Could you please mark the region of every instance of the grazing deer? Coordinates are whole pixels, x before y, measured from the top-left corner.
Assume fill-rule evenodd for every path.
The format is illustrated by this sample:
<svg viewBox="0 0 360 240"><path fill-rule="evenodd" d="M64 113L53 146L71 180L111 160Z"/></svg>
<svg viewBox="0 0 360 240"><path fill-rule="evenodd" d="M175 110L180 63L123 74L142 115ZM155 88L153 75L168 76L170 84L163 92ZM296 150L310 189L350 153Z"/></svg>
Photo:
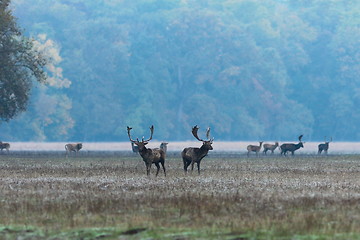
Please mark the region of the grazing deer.
<svg viewBox="0 0 360 240"><path fill-rule="evenodd" d="M0 148L2 153L3 149L6 149L7 153L9 153L10 145L9 143L3 142L0 141Z"/></svg>
<svg viewBox="0 0 360 240"><path fill-rule="evenodd" d="M160 149L162 149L166 155L167 152L167 147L168 143L166 142L162 142L160 145Z"/></svg>
<svg viewBox="0 0 360 240"><path fill-rule="evenodd" d="M130 132L132 128L131 127L127 127L127 131L128 135L130 141L136 145L138 147L139 153L145 163L146 167L147 175L150 175L150 171L152 163L153 164L155 164L157 168L156 176L159 176L158 175L160 168L159 162L161 164L164 172L165 177L166 176L165 161L165 153L162 149L156 148L152 149L144 147L146 146L152 138L154 130L154 126L151 126L150 129L151 134L149 139L145 141L143 137L141 142L140 142L137 137L137 140L133 140L131 137Z"/></svg>
<svg viewBox="0 0 360 240"><path fill-rule="evenodd" d="M132 152L137 153L139 152L139 150L138 146L137 146L132 142L131 141L132 151Z"/></svg>
<svg viewBox="0 0 360 240"><path fill-rule="evenodd" d="M187 172L187 168L191 163L191 169L193 172L194 164L197 163L198 173L199 175L200 173L200 163L203 158L207 155L209 150L213 150L212 144L214 139L209 139L210 133L210 128L207 129L206 136L208 140L203 140L198 137L198 131L199 127L197 125L192 128L192 133L195 138L203 143L201 147L199 148L189 147L184 149L181 154L183 159L184 169L185 173Z"/></svg>
<svg viewBox="0 0 360 240"><path fill-rule="evenodd" d="M66 157L68 157L68 154L72 153L70 152L75 152L75 154L76 156L78 151L79 152L82 147L82 143L68 143L70 144L66 144L65 147L66 153Z"/></svg>
<svg viewBox="0 0 360 240"><path fill-rule="evenodd" d="M325 137L325 143L321 144L318 145L318 155L319 153L320 155L323 150L326 155L328 153L329 143L332 142L332 136L329 142L326 141L326 135Z"/></svg>
<svg viewBox="0 0 360 240"><path fill-rule="evenodd" d="M301 138L302 140L303 135L301 135L297 138L299 139L299 143L297 144L289 143L285 143L280 146L281 151L281 155L284 154L284 157L286 155L289 150L294 156L294 152L300 148L303 148L304 147Z"/></svg>
<svg viewBox="0 0 360 240"><path fill-rule="evenodd" d="M257 157L259 152L261 149L261 145L262 147L263 142L259 142L260 145L258 146L252 145L248 145L247 148L247 152L248 150L247 155L249 158L249 154L252 152L255 152Z"/></svg>
<svg viewBox="0 0 360 240"><path fill-rule="evenodd" d="M268 151L270 150L272 154L274 154L274 150L279 146L279 143L277 142L274 143L276 144L264 144L263 146L263 150L264 148L263 152L266 156L267 152Z"/></svg>

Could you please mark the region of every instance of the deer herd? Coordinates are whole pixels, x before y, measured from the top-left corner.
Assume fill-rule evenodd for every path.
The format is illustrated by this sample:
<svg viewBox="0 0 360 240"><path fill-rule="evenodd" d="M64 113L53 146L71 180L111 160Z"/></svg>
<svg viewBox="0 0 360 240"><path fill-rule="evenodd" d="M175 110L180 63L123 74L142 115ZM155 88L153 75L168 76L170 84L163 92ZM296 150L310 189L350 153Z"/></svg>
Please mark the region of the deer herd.
<svg viewBox="0 0 360 240"><path fill-rule="evenodd" d="M157 168L156 176L158 175L160 168L159 162L161 164L166 177L166 171L164 163L166 155L167 143L161 143L160 148L155 148L151 149L145 147L152 138L154 130L153 126L150 127L150 137L148 140L144 140L144 136L140 142L139 139L133 140L131 137L130 132L132 128L128 126L127 129L128 136L131 143L133 152L138 152L142 158L146 165L147 175L151 174L150 173L151 164L155 164ZM199 126L195 125L192 129L192 134L198 141L202 142L202 147L190 147L184 148L181 154L183 161L184 172L186 173L189 166L191 165L191 170L193 171L196 162L198 173L200 175L200 164L202 159L207 155L209 151L213 149L212 144L215 138L210 138L210 128L207 129L206 134L206 140L201 139L198 135ZM251 152L255 152L257 157L263 146L263 153L265 156L269 150L273 154L278 146L281 152L280 154L286 156L288 151L293 155L296 150L304 147L302 140L303 135L298 136L299 143L296 144L292 143L284 143L280 147L278 141L273 144L259 142L259 145L247 145L247 156L249 156ZM325 143L318 145L318 154L321 154L322 150L326 155L331 141L327 142L325 137Z"/></svg>
<svg viewBox="0 0 360 240"><path fill-rule="evenodd" d="M154 126L150 126L150 137L146 140L142 137L141 142L137 137L135 141L131 136L131 132L132 128L128 126L127 129L127 133L132 147L132 151L140 154L146 166L147 175L150 175L150 170L153 163L157 168L156 177L159 173L160 169L160 164L164 172L165 177L166 175L165 161L168 142L162 142L159 148L147 148L146 146L152 139L154 131ZM202 142L201 147L190 147L184 148L181 154L184 172L186 173L189 166L191 165L191 170L193 171L196 162L198 173L200 175L200 164L202 159L207 155L209 151L213 149L212 144L215 138L210 138L210 128L207 128L206 133L206 140L199 137L198 132L199 128L196 124L192 129L192 134L198 141ZM265 156L269 150L273 155L276 148L279 148L280 154L285 156L289 151L293 155L296 150L304 147L302 140L303 134L298 137L299 142L297 144L293 143L285 143L279 146L278 141L273 144L259 142L259 145L247 145L247 157L253 152L258 156L259 152L262 150ZM82 148L82 143L70 143L65 145L66 157L72 152L75 152L75 156ZM319 144L318 147L318 154L324 153L327 154L329 147L329 143L332 142L332 136L328 142L325 136L325 143ZM1 153L5 148L8 153L11 145L0 141L0 147Z"/></svg>

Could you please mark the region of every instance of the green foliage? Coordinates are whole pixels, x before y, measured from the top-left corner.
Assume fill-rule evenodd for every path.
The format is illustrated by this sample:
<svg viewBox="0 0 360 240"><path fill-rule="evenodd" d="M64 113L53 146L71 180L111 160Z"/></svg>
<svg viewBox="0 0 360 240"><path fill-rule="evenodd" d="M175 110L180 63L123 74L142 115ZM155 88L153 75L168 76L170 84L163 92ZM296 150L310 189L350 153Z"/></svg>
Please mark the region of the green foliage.
<svg viewBox="0 0 360 240"><path fill-rule="evenodd" d="M17 0L12 2L19 22L31 37L43 34L56 43L62 61L57 62L66 78L71 79L71 86L67 89L48 89L46 93L51 100L44 110L62 106L53 102L67 102L58 113L52 111L45 113L51 116L51 124L32 124L40 117L36 99L40 99L41 91L35 91L30 111L4 128L3 135L15 140L33 139L52 140L74 139L85 141L112 141L127 140L125 128L129 125L145 131L154 123L156 130L155 139L181 140L191 138L190 130L192 125L211 126L216 139L237 140L273 139L278 140L295 139L300 134L317 139L332 135L337 140L357 140L360 136L353 133L358 132L359 114L353 114L360 103L358 44L360 19L357 13L360 7L356 2L317 0L310 4L306 1L205 0L177 1L148 0L130 1L75 1ZM27 134L17 131L25 122L33 126ZM351 112L352 116L350 123L348 117ZM61 83L67 86L64 78Z"/></svg>
<svg viewBox="0 0 360 240"><path fill-rule="evenodd" d="M42 54L35 49L33 40L23 37L9 8L9 0L0 1L0 120L4 121L8 121L21 112L25 111L29 97L31 85L31 81L34 79L40 82L45 82L46 75L42 68L46 65L46 60Z"/></svg>

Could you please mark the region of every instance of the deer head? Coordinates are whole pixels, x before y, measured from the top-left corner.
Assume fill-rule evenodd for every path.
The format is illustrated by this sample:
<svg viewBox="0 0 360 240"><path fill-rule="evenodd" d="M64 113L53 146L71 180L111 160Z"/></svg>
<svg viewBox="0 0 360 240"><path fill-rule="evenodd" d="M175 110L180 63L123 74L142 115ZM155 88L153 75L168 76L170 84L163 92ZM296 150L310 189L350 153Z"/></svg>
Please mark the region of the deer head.
<svg viewBox="0 0 360 240"><path fill-rule="evenodd" d="M144 141L144 136L140 142L139 139L133 140L131 137L130 132L132 128L128 126L127 127L127 131L129 139L131 142L138 146L140 152L144 150L145 149L146 149L145 145L149 144L148 143L152 138L154 130L154 126L152 125L150 128L150 130L151 134L149 139L145 140Z"/></svg>
<svg viewBox="0 0 360 240"><path fill-rule="evenodd" d="M325 143L327 144L331 142L332 142L332 138L331 136L330 141L326 141L326 135L325 137Z"/></svg>
<svg viewBox="0 0 360 240"><path fill-rule="evenodd" d="M299 146L303 148L304 147L303 144L302 139L303 135L301 135L298 137L299 141Z"/></svg>
<svg viewBox="0 0 360 240"><path fill-rule="evenodd" d="M206 134L206 138L209 140L204 140L199 138L198 135L198 131L199 127L196 125L192 128L192 133L195 138L200 141L203 142L202 148L209 150L213 150L212 144L214 139L215 138L210 139L210 128L211 127L207 128Z"/></svg>

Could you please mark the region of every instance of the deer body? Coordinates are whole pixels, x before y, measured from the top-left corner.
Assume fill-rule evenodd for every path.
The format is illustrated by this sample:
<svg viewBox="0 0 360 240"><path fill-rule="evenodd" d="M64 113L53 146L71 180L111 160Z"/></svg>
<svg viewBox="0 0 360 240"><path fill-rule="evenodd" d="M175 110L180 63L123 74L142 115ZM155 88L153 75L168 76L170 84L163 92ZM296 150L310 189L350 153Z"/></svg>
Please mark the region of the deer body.
<svg viewBox="0 0 360 240"><path fill-rule="evenodd" d="M71 152L75 152L75 156L77 156L77 153L81 150L83 146L82 143L70 143L65 145L66 155L66 159Z"/></svg>
<svg viewBox="0 0 360 240"><path fill-rule="evenodd" d="M140 150L139 148L139 153L145 163L146 167L147 175L151 174L150 173L151 165L154 164L156 165L157 169L156 176L158 175L160 168L159 162L161 164L164 171L164 175L166 176L166 170L164 165L165 161L165 153L160 149L159 148L151 149L145 147Z"/></svg>
<svg viewBox="0 0 360 240"><path fill-rule="evenodd" d="M260 152L261 148L261 147L263 143L263 142L259 142L260 145L258 146L252 145L248 145L247 148L248 153L247 151L247 155L248 157L251 152L255 152L258 157L259 150Z"/></svg>
<svg viewBox="0 0 360 240"><path fill-rule="evenodd" d="M142 141L136 140L131 139L130 132L130 130L133 128L127 127L128 137L129 135L129 140L133 143L138 147L139 153L145 163L146 167L147 174L148 176L150 175L150 171L152 164L155 164L157 168L156 177L158 174L160 169L160 165L161 163L164 173L165 177L166 175L165 162L165 153L162 149L156 148L152 149L148 148L146 148L146 146L151 139L153 134L154 128L152 125L150 128L151 134L150 138L147 140L142 139Z"/></svg>
<svg viewBox="0 0 360 240"><path fill-rule="evenodd" d="M268 151L270 150L273 155L275 149L279 146L279 143L277 142L274 143L276 144L264 144L263 146L263 150L264 148L263 152L266 156L267 152Z"/></svg>
<svg viewBox="0 0 360 240"><path fill-rule="evenodd" d="M209 150L213 150L212 143L213 143L213 139L208 140L203 140L198 137L197 133L198 129L199 129L197 125L192 128L192 132L195 138L198 140L203 142L203 145L199 148L189 147L184 149L181 154L183 159L184 168L184 172L186 173L189 166L191 163L191 170L193 171L194 165L196 162L198 170L198 174L200 174L200 164L202 159L207 155ZM210 129L209 127L207 130L207 138L209 139Z"/></svg>
<svg viewBox="0 0 360 240"><path fill-rule="evenodd" d="M6 149L7 153L9 153L10 145L9 143L3 142L0 141L0 148L2 153L3 149Z"/></svg>
<svg viewBox="0 0 360 240"><path fill-rule="evenodd" d="M332 136L331 139L328 143L326 140L326 136L325 138L325 143L321 144L318 145L318 154L322 154L321 153L323 150L326 155L328 153L329 145L329 144L332 140Z"/></svg>
<svg viewBox="0 0 360 240"><path fill-rule="evenodd" d="M294 154L294 152L300 148L303 148L304 147L302 142L301 139L303 135L300 135L299 138L299 142L298 144L290 143L285 143L280 146L281 152L281 156L283 153L284 157L286 155L288 151L292 153L293 156Z"/></svg>

